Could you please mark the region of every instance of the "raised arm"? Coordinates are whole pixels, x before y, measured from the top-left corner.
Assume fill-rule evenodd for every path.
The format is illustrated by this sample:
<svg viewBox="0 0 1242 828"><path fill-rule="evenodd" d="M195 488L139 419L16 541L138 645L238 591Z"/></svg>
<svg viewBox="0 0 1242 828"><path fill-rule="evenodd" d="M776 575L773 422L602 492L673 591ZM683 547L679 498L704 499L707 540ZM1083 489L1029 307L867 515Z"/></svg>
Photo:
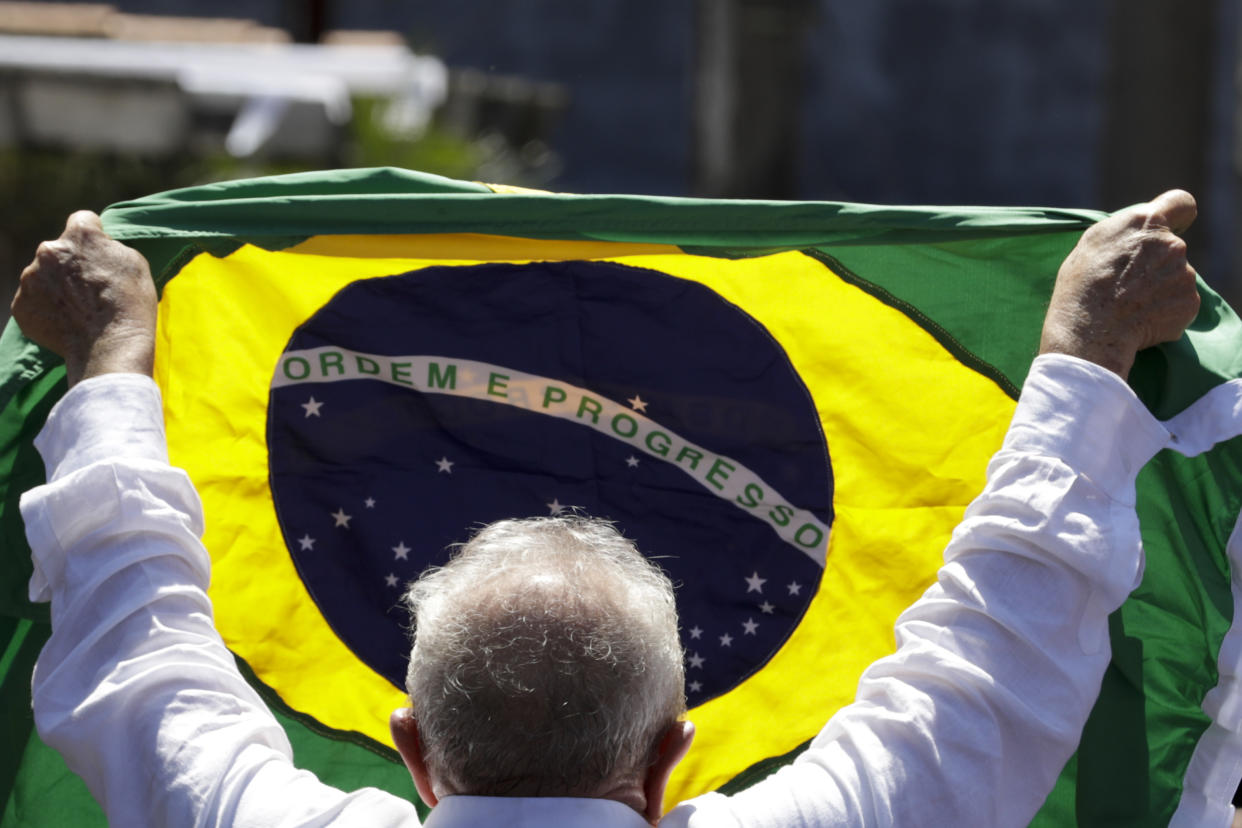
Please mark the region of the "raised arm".
<svg viewBox="0 0 1242 828"><path fill-rule="evenodd" d="M1088 231L1060 270L1043 333L1042 355L1034 362L1004 444L989 465L987 485L954 534L936 583L897 620L897 653L874 663L861 678L855 703L837 713L794 765L733 798L708 795L671 812L668 824L774 826L1027 826L1077 745L1110 657L1108 618L1141 579L1142 553L1134 504L1134 477L1169 437L1123 382L1138 349L1179 337L1197 313L1199 300L1183 243L1174 234L1194 220L1194 200L1176 190L1104 221Z"/></svg>
<svg viewBox="0 0 1242 828"><path fill-rule="evenodd" d="M159 392L151 377L157 297L143 257L108 238L93 213L75 213L59 240L41 245L34 262L24 271L12 311L24 333L65 358L71 390L55 407L36 443L47 467L49 483L25 494L21 504L35 563L30 597L51 602L53 632L34 670L33 697L38 732L85 781L115 826L316 826L348 822L379 826L418 825L412 804L371 789L346 795L293 768L289 741L258 695L246 684L212 624L212 609L206 594L211 562L200 542L202 507L186 474L168 465Z"/></svg>

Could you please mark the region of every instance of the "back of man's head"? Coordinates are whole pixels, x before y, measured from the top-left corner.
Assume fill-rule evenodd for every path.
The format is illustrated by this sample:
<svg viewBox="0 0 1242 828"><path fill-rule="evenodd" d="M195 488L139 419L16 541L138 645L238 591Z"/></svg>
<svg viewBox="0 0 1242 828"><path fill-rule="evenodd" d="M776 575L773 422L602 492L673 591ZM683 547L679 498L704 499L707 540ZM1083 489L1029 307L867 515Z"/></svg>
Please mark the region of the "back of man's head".
<svg viewBox="0 0 1242 828"><path fill-rule="evenodd" d="M406 595L414 620L414 643L407 683L427 765L446 793L508 796L596 796L612 784L641 778L662 736L685 710L683 665L672 586L667 577L607 522L574 516L500 521L480 530L444 567L424 573Z"/></svg>

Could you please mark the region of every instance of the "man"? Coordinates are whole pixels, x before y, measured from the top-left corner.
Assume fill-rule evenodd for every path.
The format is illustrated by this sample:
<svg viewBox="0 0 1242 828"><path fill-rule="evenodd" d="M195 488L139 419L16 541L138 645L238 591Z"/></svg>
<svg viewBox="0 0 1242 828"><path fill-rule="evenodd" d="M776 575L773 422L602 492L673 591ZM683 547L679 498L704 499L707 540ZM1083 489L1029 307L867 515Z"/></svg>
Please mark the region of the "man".
<svg viewBox="0 0 1242 828"><path fill-rule="evenodd" d="M1004 445L989 467L989 483L953 537L937 583L898 621L898 652L867 669L854 704L837 713L796 763L737 796L705 795L660 818L667 775L690 747L692 727L682 720L681 665L669 584L607 525L576 519L500 523L481 531L447 567L411 588L417 630L408 683L413 706L392 716L393 737L424 799L434 807L429 825L602 825L1026 825L1077 743L1108 660L1107 616L1138 582L1143 567L1132 493L1136 472L1171 439L1123 383L1138 349L1178 338L1198 311L1198 296L1179 233L1196 215L1193 198L1175 190L1100 223L1086 233L1059 272L1036 359ZM53 633L35 670L33 699L40 733L87 782L115 825L416 825L413 806L371 789L345 795L294 769L283 732L241 677L211 624L199 504L186 476L167 465L158 392L150 379L156 298L142 257L106 238L95 216L79 212L24 272L12 312L26 334L64 357L71 387L38 439L50 482L26 494L22 507L35 560L32 597L52 601Z"/></svg>

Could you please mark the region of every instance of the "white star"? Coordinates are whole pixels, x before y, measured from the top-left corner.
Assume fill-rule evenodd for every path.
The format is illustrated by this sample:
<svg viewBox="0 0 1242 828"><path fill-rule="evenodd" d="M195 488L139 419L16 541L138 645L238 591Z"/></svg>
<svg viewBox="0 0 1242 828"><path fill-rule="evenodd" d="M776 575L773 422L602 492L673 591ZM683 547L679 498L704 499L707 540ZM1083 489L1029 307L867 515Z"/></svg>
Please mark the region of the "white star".
<svg viewBox="0 0 1242 828"><path fill-rule="evenodd" d="M550 515L557 515L561 514L565 511L566 507L559 503L559 499L554 498L554 500L546 504L549 510Z"/></svg>
<svg viewBox="0 0 1242 828"><path fill-rule="evenodd" d="M697 640L701 638L703 632L702 628L701 628L696 625L688 631L691 639Z"/></svg>
<svg viewBox="0 0 1242 828"><path fill-rule="evenodd" d="M298 539L299 544L302 551L313 550L315 539L309 536L309 534L305 534L302 538Z"/></svg>
<svg viewBox="0 0 1242 828"><path fill-rule="evenodd" d="M693 693L696 692L700 692L702 688L702 684L697 681L693 681L688 683L688 690Z"/></svg>
<svg viewBox="0 0 1242 828"><path fill-rule="evenodd" d="M633 468L639 466L639 459L631 454L630 456L626 458L626 463L629 468Z"/></svg>
<svg viewBox="0 0 1242 828"><path fill-rule="evenodd" d="M756 571L753 575L744 579L748 583L747 593L752 592L762 593L762 587L767 579L761 578Z"/></svg>
<svg viewBox="0 0 1242 828"><path fill-rule="evenodd" d="M692 668L701 668L705 662L705 659L696 652L691 654L688 658L689 666Z"/></svg>
<svg viewBox="0 0 1242 828"><path fill-rule="evenodd" d="M802 585L795 581L787 585L789 595L794 596L799 596Z"/></svg>
<svg viewBox="0 0 1242 828"><path fill-rule="evenodd" d="M447 460L447 457L443 457L435 463L438 467L438 472L448 473L451 474L454 461Z"/></svg>
<svg viewBox="0 0 1242 828"><path fill-rule="evenodd" d="M634 397L627 400L631 406L633 410L643 413L646 411L647 403L641 399L641 397L636 394Z"/></svg>
<svg viewBox="0 0 1242 828"><path fill-rule="evenodd" d="M387 586L392 587L396 587L398 584L398 579L396 575L390 572L385 578Z"/></svg>
<svg viewBox="0 0 1242 828"><path fill-rule="evenodd" d="M733 639L728 633L720 636L719 639L721 647L730 647L732 643Z"/></svg>
<svg viewBox="0 0 1242 828"><path fill-rule="evenodd" d="M349 522L352 518L352 516L345 513L343 508L338 508L338 511L331 514L335 521L335 526L340 527L349 528Z"/></svg>
<svg viewBox="0 0 1242 828"><path fill-rule="evenodd" d="M775 608L774 605L767 601L766 601L759 605L759 609L765 614L772 614Z"/></svg>
<svg viewBox="0 0 1242 828"><path fill-rule="evenodd" d="M756 635L757 633L758 623L753 621L753 618L748 618L743 624L745 635Z"/></svg>
<svg viewBox="0 0 1242 828"><path fill-rule="evenodd" d="M376 501L373 497L368 497L364 502L364 504L367 509L374 509Z"/></svg>
<svg viewBox="0 0 1242 828"><path fill-rule="evenodd" d="M305 411L304 417L308 418L312 416L320 417L320 410L324 403L320 401L316 401L312 395L306 403L301 404Z"/></svg>
<svg viewBox="0 0 1242 828"><path fill-rule="evenodd" d="M405 545L403 540L396 546L391 548L395 555L395 559L408 560L408 554L411 549Z"/></svg>

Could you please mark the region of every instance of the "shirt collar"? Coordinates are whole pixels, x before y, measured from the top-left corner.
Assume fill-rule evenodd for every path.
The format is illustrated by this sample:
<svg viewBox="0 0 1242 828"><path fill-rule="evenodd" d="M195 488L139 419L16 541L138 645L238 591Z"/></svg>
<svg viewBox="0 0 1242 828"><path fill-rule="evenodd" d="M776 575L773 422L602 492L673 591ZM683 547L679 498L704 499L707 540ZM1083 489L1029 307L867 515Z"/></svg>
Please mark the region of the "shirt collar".
<svg viewBox="0 0 1242 828"><path fill-rule="evenodd" d="M454 795L441 798L424 824L424 828L460 828L483 825L504 825L513 828L584 825L593 828L651 828L644 818L630 807L612 800L593 798L545 797L498 797Z"/></svg>

